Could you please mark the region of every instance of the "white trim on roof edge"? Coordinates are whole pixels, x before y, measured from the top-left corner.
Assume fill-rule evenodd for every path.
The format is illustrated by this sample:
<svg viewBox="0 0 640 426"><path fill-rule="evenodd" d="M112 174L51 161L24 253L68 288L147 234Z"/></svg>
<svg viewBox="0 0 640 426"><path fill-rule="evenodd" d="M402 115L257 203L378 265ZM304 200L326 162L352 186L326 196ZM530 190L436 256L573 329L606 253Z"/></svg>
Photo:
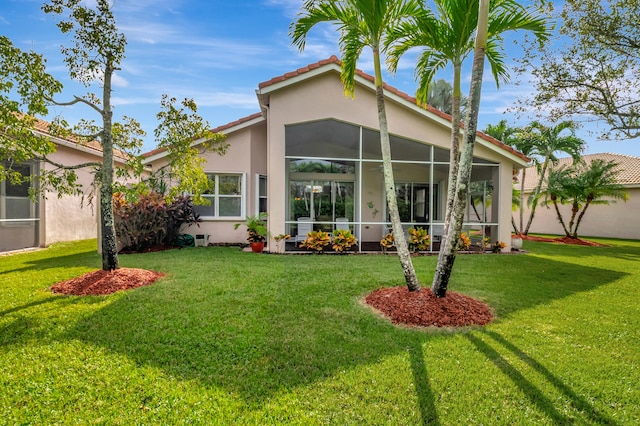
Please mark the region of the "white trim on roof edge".
<svg viewBox="0 0 640 426"><path fill-rule="evenodd" d="M260 116L247 121L243 122L220 131L225 134L232 133L243 129L259 123L266 121L265 116ZM142 163L146 165L149 163L165 157L168 155L167 151L165 150L144 159ZM192 147L199 144L204 141L204 138L199 138L193 142L190 146ZM217 128L224 127L223 125Z"/></svg>
<svg viewBox="0 0 640 426"><path fill-rule="evenodd" d="M319 67L311 70L269 85L261 89L255 90L258 98L283 88L332 71L341 72L341 67L334 62L330 62ZM439 125L451 130L451 121L420 107L415 103L411 102L399 95L385 89L384 91L385 97L417 113L426 117ZM529 163L518 156L476 135L476 142L488 149L498 154L523 167L527 167ZM375 93L375 83L355 73L355 81L361 85L371 90ZM465 133L461 128L461 136Z"/></svg>

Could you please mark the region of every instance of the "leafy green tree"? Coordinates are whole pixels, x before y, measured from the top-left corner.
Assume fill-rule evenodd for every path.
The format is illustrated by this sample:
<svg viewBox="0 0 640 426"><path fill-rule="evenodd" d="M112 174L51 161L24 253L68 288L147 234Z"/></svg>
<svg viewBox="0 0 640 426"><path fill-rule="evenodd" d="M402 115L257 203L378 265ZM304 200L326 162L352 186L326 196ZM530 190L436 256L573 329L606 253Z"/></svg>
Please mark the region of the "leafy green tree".
<svg viewBox="0 0 640 426"><path fill-rule="evenodd" d="M334 23L340 31L339 44L342 60L342 70L341 77L346 93L353 96L355 81L356 63L364 48L371 48L373 56L377 105L381 142L385 190L393 232L396 239L396 246L408 288L412 291L419 291L420 287L412 262L402 227L397 204L391 160L388 127L385 107L381 63L381 55L384 50L384 42L389 30L403 20L413 19L420 12L420 2L416 0L309 0L304 3L299 18L290 26L290 34L294 45L303 51L308 33L316 24L327 22Z"/></svg>
<svg viewBox="0 0 640 426"><path fill-rule="evenodd" d="M640 26L637 21L640 14L640 0L567 0L560 2L541 1L555 16L559 23L554 43L549 43L544 51L531 48L521 64L520 71L527 76L532 75L535 82L535 95L521 100L521 108L529 111L533 108L546 112L552 122L569 118L582 117L589 121L595 119L605 122L608 126L602 137L635 138L640 137L640 102L637 95L640 91Z"/></svg>
<svg viewBox="0 0 640 426"><path fill-rule="evenodd" d="M95 173L99 185L102 267L105 271L119 268L112 202L114 188L119 188L114 176L139 175L142 171L140 152L145 133L134 119L125 116L122 122L114 122L111 102L112 78L124 58L126 38L118 29L108 0L97 0L93 6L80 0L51 0L42 7L44 12L61 18L57 25L63 34L71 34L71 45L60 47L71 78L88 87L97 84L102 89L100 95L90 93L84 96L74 96L70 102L59 102L53 98L61 92L62 85L46 72L44 59L34 52L26 53L17 48L5 37L0 37L0 123L4 131L0 134L0 165L0 179L11 179L14 183L23 178L12 168L26 161L45 161L56 166L54 171L44 171L37 178L40 190L54 189L60 194L77 194L82 191L75 171L81 168L91 168ZM49 132L56 136L71 137L80 142L99 141L103 155L102 161L79 164L71 166L54 162L49 156L55 151L55 144L45 137L39 136L32 131L36 115L46 115L50 104L62 106L78 104L86 106L99 116L100 125L91 120L82 120L73 129L62 119L54 119ZM162 105L166 111L158 116L161 122L156 134L162 147L171 151L183 152L192 142L192 137L209 126L196 116L184 114L165 98ZM127 160L127 166L117 171L114 167L114 154L116 150L123 152ZM195 104L187 100L184 106L195 114ZM179 173L189 168L185 163L176 167ZM219 147L219 138L215 136L213 146ZM205 138L212 135L204 132Z"/></svg>
<svg viewBox="0 0 640 426"><path fill-rule="evenodd" d="M556 155L560 151L569 154L577 162L585 147L585 142L575 135L576 124L571 121L563 121L554 126L547 126L535 120L522 132L520 140L516 147L532 158L538 172L538 182L528 201L531 209L527 224L522 232L527 235L533 220L541 195L541 189L550 165L558 162Z"/></svg>
<svg viewBox="0 0 640 426"><path fill-rule="evenodd" d="M569 166L563 166L550 171L547 181L547 187L545 193L545 203L553 205L558 219L567 237L578 238L578 229L589 206L595 204L608 205L618 200L627 200L628 196L623 185L618 183L618 176L620 172L618 163L597 159L587 164L583 161ZM567 204L571 206L571 213L567 222L563 217L558 204Z"/></svg>

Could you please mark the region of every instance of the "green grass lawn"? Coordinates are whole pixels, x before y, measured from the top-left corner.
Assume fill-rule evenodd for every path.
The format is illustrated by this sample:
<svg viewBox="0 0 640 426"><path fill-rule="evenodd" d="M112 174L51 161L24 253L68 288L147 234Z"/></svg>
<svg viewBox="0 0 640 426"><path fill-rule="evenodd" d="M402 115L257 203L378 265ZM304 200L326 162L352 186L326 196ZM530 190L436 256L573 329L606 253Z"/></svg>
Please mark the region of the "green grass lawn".
<svg viewBox="0 0 640 426"><path fill-rule="evenodd" d="M481 299L493 307L498 319L487 327L457 331L408 329L393 326L360 303L364 295L378 287L402 285L402 272L395 256L291 256L244 253L235 248L195 248L120 257L122 266L162 271L167 275L151 286L101 297L75 297L50 294L49 285L101 267L94 241L58 245L39 251L0 258L0 424L255 424L378 424L401 425L428 424L456 425L477 424L640 424L640 241L600 240L612 246L596 248L525 242L526 255L470 255L457 258L450 289ZM420 279L429 286L436 257L420 257L413 259Z"/></svg>

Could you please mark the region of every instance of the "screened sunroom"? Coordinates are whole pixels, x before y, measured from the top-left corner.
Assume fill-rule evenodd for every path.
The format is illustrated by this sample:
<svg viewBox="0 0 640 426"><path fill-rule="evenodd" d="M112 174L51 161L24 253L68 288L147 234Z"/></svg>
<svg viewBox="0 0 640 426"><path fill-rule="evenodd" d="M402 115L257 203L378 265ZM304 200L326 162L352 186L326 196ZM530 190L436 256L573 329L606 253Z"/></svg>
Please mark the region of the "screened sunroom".
<svg viewBox="0 0 640 426"><path fill-rule="evenodd" d="M339 228L349 228L359 240L359 251L380 250L379 241L391 230L384 190L379 131L334 119L325 119L316 121L285 125L285 146L287 194L286 230L292 237L286 248L295 251L309 230L322 230L330 233ZM390 135L393 172L396 184L396 194L403 228L418 227L425 228L431 236L430 251L438 251L442 234L449 167L449 151L429 144L427 134L424 141L410 140L397 135ZM498 233L497 203L491 203L492 192L497 191L499 164L479 158L474 158L471 187L465 217L464 230L471 238L473 244L480 247Z"/></svg>
<svg viewBox="0 0 640 426"><path fill-rule="evenodd" d="M4 252L37 246L39 242L39 214L38 203L33 202L29 197L29 192L31 185L29 181L14 183L9 179L0 181L0 252ZM13 170L27 178L37 173L37 165L32 162L19 165L13 165Z"/></svg>

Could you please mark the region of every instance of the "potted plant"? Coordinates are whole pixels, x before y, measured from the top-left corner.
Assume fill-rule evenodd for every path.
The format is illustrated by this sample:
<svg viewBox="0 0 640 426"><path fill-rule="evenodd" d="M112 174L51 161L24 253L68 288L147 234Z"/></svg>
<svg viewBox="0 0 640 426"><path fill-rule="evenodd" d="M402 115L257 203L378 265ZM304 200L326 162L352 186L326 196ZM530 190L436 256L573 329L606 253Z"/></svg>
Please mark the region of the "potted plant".
<svg viewBox="0 0 640 426"><path fill-rule="evenodd" d="M266 223L267 213L264 212L257 215L248 217L244 223L239 223L235 224L234 229L235 229L244 224L247 228L248 235L247 240L250 244L252 251L256 253L261 253L264 248L264 243L268 232L267 230Z"/></svg>

